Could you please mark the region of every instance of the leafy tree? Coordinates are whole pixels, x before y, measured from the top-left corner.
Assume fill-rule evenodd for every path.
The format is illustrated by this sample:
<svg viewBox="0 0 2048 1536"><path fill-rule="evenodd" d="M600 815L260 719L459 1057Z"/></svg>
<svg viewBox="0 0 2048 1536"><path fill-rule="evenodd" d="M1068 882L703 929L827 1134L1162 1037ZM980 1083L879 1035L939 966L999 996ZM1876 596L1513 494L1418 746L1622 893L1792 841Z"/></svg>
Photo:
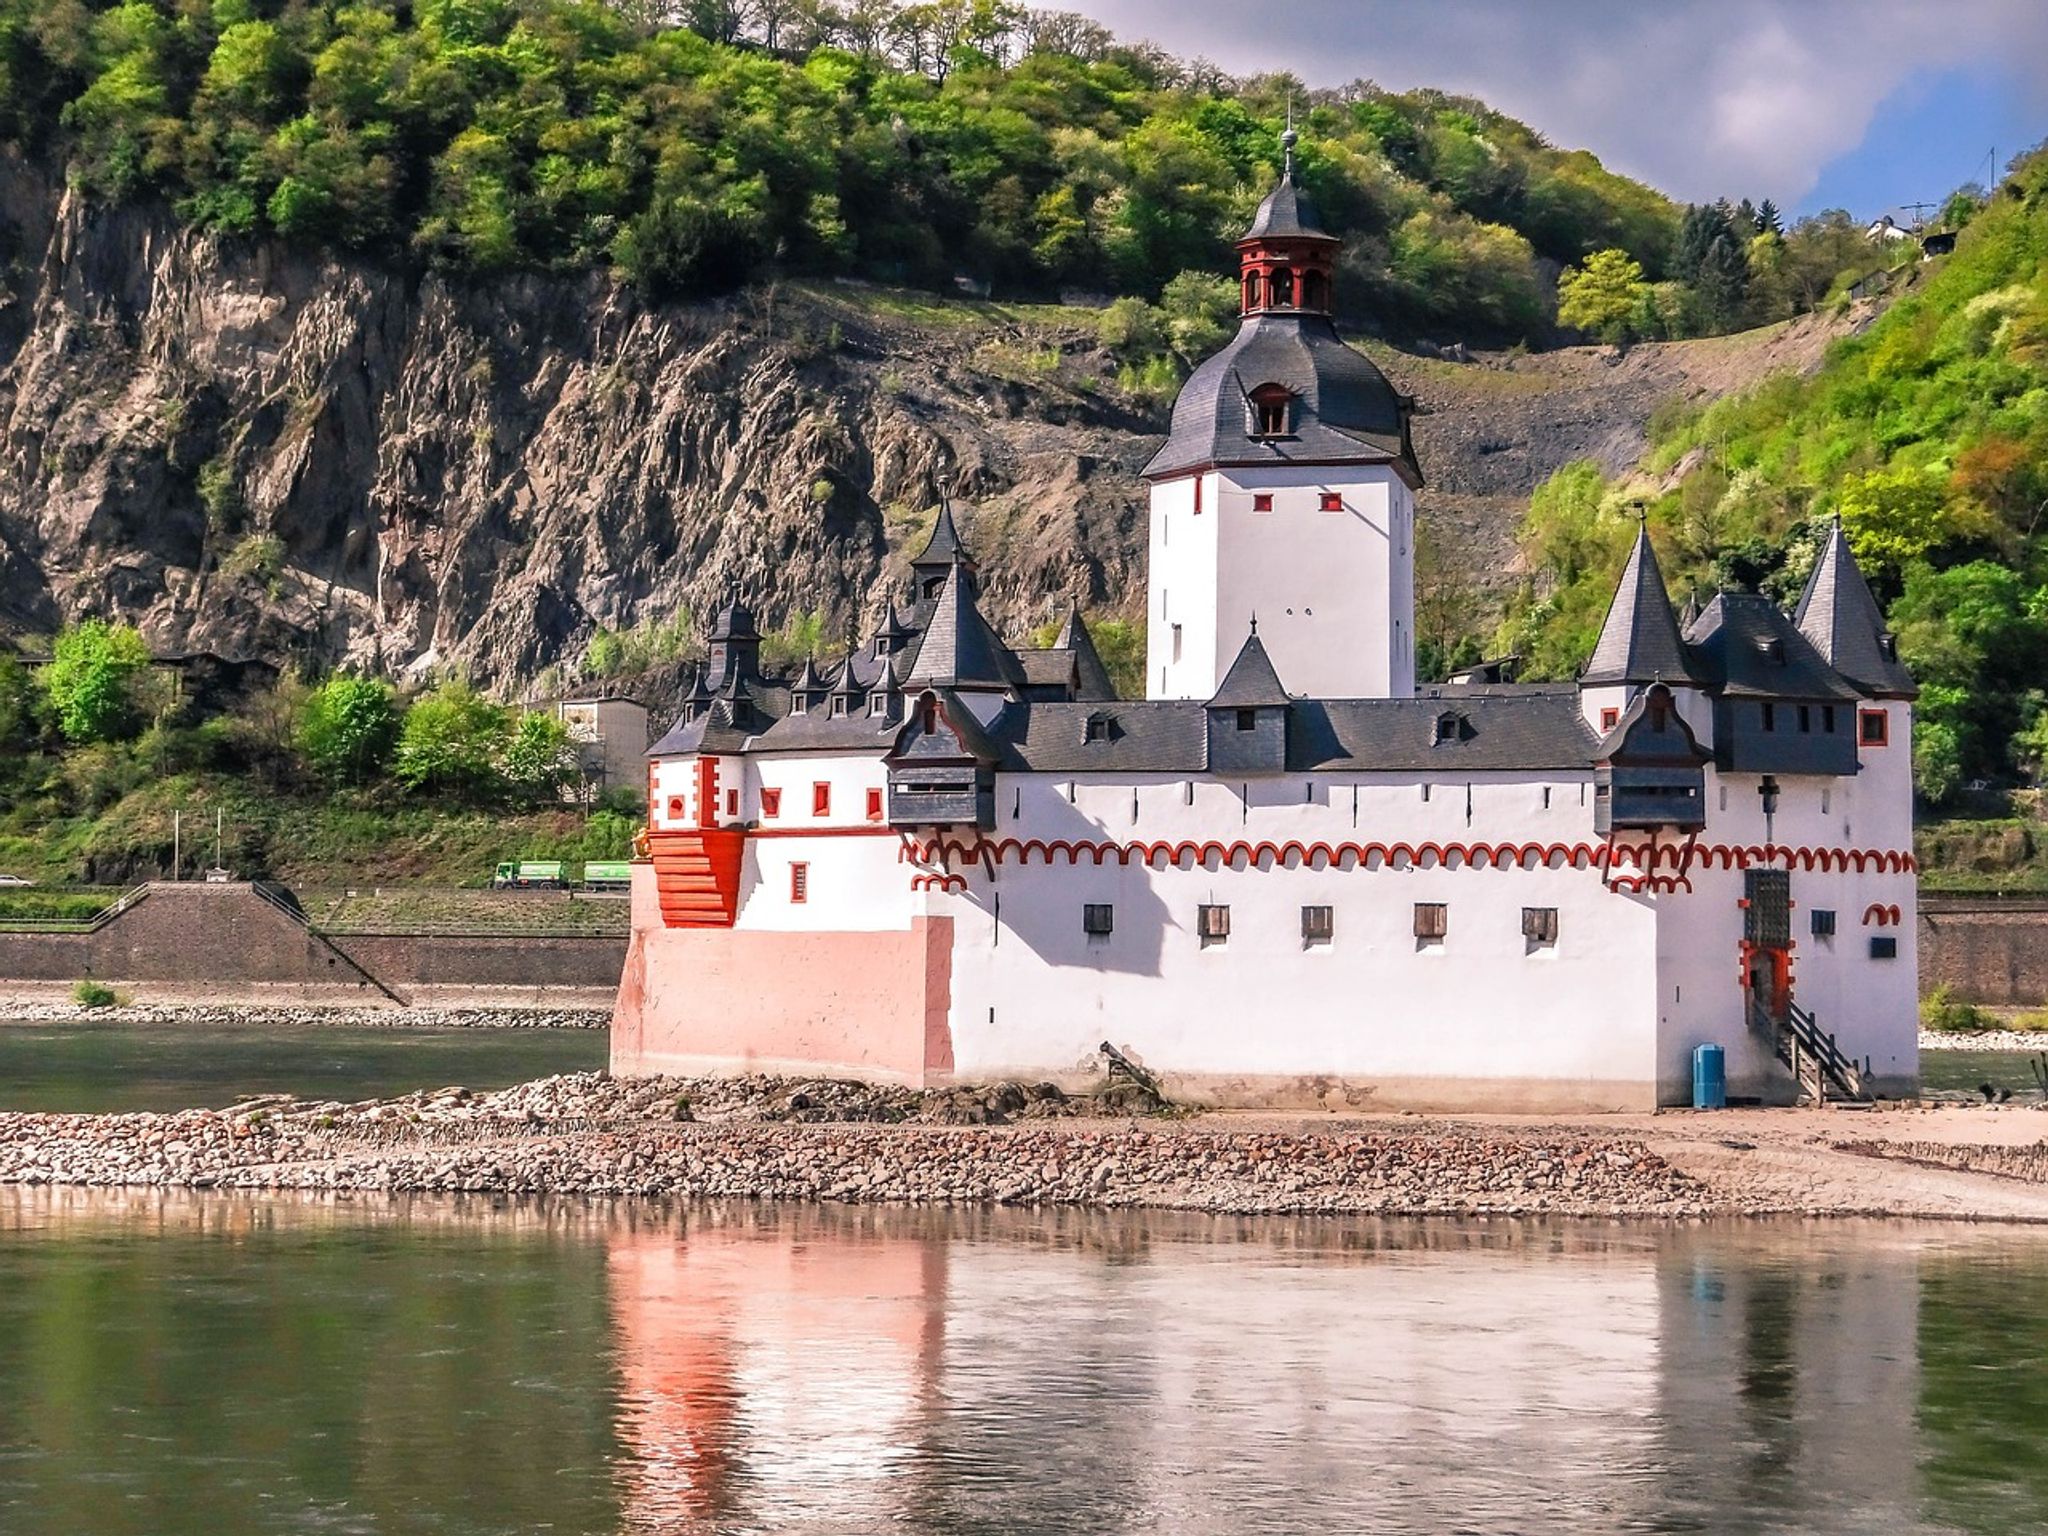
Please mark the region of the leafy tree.
<svg viewBox="0 0 2048 1536"><path fill-rule="evenodd" d="M1845 483L1836 503L1854 553L1870 575L1881 577L1895 573L1947 542L1954 532L1946 513L1941 482L1915 469L1873 471Z"/></svg>
<svg viewBox="0 0 2048 1536"><path fill-rule="evenodd" d="M60 633L54 645L51 662L41 669L40 680L63 737L76 744L114 740L130 731L138 721L130 689L134 678L149 666L149 651L136 629L91 618Z"/></svg>
<svg viewBox="0 0 2048 1536"><path fill-rule="evenodd" d="M498 769L506 783L537 798L548 797L579 776L580 758L565 724L558 716L542 711L525 711L517 717L505 739Z"/></svg>
<svg viewBox="0 0 2048 1536"><path fill-rule="evenodd" d="M1202 271L1188 271L1178 274L1166 284L1157 308L1164 319L1164 328L1175 352L1191 365L1214 351L1226 340L1239 313L1240 295L1238 285L1227 277Z"/></svg>
<svg viewBox="0 0 2048 1536"><path fill-rule="evenodd" d="M466 683L449 682L418 698L406 712L395 755L394 774L411 789L480 796L492 794L499 788L499 766L510 726L506 710L477 694Z"/></svg>
<svg viewBox="0 0 2048 1536"><path fill-rule="evenodd" d="M1963 754L1960 733L1951 725L1937 720L1916 720L1914 728L1912 765L1915 788L1930 806L1939 807L1952 798L1963 785Z"/></svg>
<svg viewBox="0 0 2048 1536"><path fill-rule="evenodd" d="M1650 296L1641 265L1622 251L1610 248L1590 254L1581 267L1567 269L1559 278L1558 321L1563 325L1594 334L1614 346L1627 341L1639 323Z"/></svg>
<svg viewBox="0 0 2048 1536"><path fill-rule="evenodd" d="M394 690L381 680L335 675L305 697L297 722L296 739L300 751L319 773L335 782L362 783L384 768L398 740L401 716Z"/></svg>

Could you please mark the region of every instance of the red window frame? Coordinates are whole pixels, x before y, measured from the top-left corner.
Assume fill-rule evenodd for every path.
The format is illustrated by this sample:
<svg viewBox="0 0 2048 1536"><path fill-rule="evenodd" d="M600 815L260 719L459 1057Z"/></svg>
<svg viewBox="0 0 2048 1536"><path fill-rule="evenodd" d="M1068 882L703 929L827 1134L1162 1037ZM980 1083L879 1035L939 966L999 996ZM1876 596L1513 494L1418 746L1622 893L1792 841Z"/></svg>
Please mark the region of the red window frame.
<svg viewBox="0 0 2048 1536"><path fill-rule="evenodd" d="M790 903L795 904L803 904L807 902L808 894L808 862L793 862L790 866Z"/></svg>
<svg viewBox="0 0 2048 1536"><path fill-rule="evenodd" d="M1269 513L1273 511L1274 499L1272 493L1254 493L1252 511L1259 513Z"/></svg>
<svg viewBox="0 0 2048 1536"><path fill-rule="evenodd" d="M760 793L762 815L764 819L778 817L780 813L781 793L780 789L763 788Z"/></svg>
<svg viewBox="0 0 2048 1536"><path fill-rule="evenodd" d="M829 782L820 781L813 784L813 815L817 817L828 817L831 812L831 786Z"/></svg>
<svg viewBox="0 0 2048 1536"><path fill-rule="evenodd" d="M1326 512L1340 512L1344 510L1343 498L1341 493L1331 492L1323 492L1320 498L1320 509Z"/></svg>
<svg viewBox="0 0 2048 1536"><path fill-rule="evenodd" d="M1858 723L1858 747L1885 747L1889 745L1888 726L1888 713L1882 709L1860 709Z"/></svg>
<svg viewBox="0 0 2048 1536"><path fill-rule="evenodd" d="M1199 516L1203 510L1203 476L1197 474L1194 478L1193 489L1193 513Z"/></svg>
<svg viewBox="0 0 2048 1536"><path fill-rule="evenodd" d="M1603 707L1600 714L1601 727L1602 731L1611 731L1618 723L1620 711L1615 707Z"/></svg>
<svg viewBox="0 0 2048 1536"><path fill-rule="evenodd" d="M726 796L726 815L730 818L737 818L739 814L739 792L737 788L727 789Z"/></svg>
<svg viewBox="0 0 2048 1536"><path fill-rule="evenodd" d="M867 821L878 822L883 819L884 805L883 790L876 788L869 788L866 792L865 810Z"/></svg>
<svg viewBox="0 0 2048 1536"><path fill-rule="evenodd" d="M680 796L671 796L668 801L667 808L668 818L673 821L683 821L686 816L686 808L684 798Z"/></svg>

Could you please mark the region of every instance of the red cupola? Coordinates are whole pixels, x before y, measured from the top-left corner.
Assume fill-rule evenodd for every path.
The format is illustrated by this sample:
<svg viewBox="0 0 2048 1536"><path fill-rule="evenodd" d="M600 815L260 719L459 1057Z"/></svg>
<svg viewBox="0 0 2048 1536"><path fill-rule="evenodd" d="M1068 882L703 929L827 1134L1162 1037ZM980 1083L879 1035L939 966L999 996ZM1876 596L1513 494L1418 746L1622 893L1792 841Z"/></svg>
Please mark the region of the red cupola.
<svg viewBox="0 0 2048 1536"><path fill-rule="evenodd" d="M1282 136L1284 156L1282 180L1261 204L1252 225L1239 242L1243 315L1302 313L1327 314L1331 311L1335 261L1341 242L1322 228L1311 201L1296 185L1294 155L1297 136L1291 125Z"/></svg>

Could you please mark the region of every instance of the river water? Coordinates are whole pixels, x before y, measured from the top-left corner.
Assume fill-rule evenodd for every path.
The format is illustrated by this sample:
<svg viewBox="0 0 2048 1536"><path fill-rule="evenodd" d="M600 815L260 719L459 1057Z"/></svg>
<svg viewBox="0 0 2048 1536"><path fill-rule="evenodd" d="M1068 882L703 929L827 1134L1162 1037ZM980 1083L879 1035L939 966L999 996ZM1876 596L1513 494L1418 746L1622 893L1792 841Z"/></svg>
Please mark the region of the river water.
<svg viewBox="0 0 2048 1536"><path fill-rule="evenodd" d="M21 1535L574 1532L977 1533L1347 1531L2039 1531L2048 1503L2048 1235L1986 1229L1836 1223L1699 1227L1228 1220L1157 1215L355 1201L0 1189L0 1530Z"/></svg>
<svg viewBox="0 0 2048 1536"><path fill-rule="evenodd" d="M557 1073L604 1068L609 1034L603 1030L167 1024L137 1024L81 1019L56 1022L0 1021L0 1111L115 1112L225 1106L258 1094L277 1092L348 1102L456 1084L484 1090Z"/></svg>

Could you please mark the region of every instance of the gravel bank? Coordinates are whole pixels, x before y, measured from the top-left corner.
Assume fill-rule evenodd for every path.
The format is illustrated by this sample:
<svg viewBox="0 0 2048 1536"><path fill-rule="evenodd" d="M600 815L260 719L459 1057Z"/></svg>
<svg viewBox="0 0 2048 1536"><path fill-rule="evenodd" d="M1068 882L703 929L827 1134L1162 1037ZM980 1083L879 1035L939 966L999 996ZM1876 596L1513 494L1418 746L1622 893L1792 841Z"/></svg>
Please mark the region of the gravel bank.
<svg viewBox="0 0 2048 1536"><path fill-rule="evenodd" d="M2048 1032L1995 1030L1976 1033L1922 1032L1919 1038L1919 1050L1982 1052L2048 1051Z"/></svg>
<svg viewBox="0 0 2048 1536"><path fill-rule="evenodd" d="M0 1003L0 1020L13 1023L97 1022L110 1024L269 1027L342 1026L363 1028L604 1029L610 1025L610 1008L559 1009L390 1007L361 1007L306 1005L249 1005L182 1003L144 1004L89 1009L70 1003Z"/></svg>
<svg viewBox="0 0 2048 1536"><path fill-rule="evenodd" d="M764 1079L615 1081L581 1073L480 1095L456 1087L383 1102L321 1104L274 1096L216 1111L114 1116L0 1115L0 1182L278 1189L765 1198L873 1203L1145 1206L1233 1213L1704 1215L1714 1205L1706 1189L1648 1150L1638 1137L1573 1128L1513 1131L1431 1121L1309 1130L1164 1118L1104 1120L1105 1105L1019 1084L933 1094Z"/></svg>

